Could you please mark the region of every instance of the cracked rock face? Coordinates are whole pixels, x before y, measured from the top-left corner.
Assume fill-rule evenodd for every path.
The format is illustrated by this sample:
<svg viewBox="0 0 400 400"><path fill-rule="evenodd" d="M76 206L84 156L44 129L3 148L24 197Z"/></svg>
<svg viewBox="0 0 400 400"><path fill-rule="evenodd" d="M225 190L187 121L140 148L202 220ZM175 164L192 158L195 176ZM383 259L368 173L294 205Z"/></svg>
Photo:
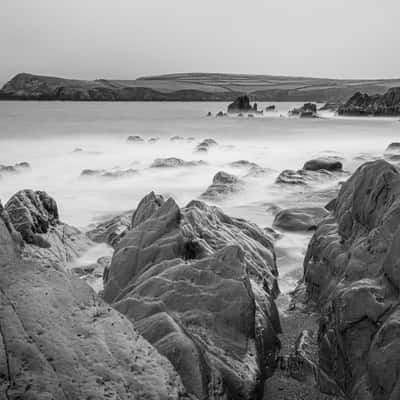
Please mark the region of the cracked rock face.
<svg viewBox="0 0 400 400"><path fill-rule="evenodd" d="M71 277L64 272L22 259L16 250L13 232L10 228L4 210L0 218L0 398L9 400L13 399L56 400L117 398L123 400L133 399L170 400L187 398L179 377L168 360L162 356L136 331L128 320L101 300L85 282Z"/></svg>
<svg viewBox="0 0 400 400"><path fill-rule="evenodd" d="M363 164L341 188L331 216L325 219L318 228L309 245L304 265L304 278L309 298L316 302L320 308L322 317L319 335L320 364L324 371L334 379L352 400L392 400L400 398L400 310L398 304L398 296L400 288L400 230L400 173L386 161L380 160Z"/></svg>
<svg viewBox="0 0 400 400"><path fill-rule="evenodd" d="M200 201L193 201L181 210L172 198L167 200L150 192L140 203L133 216L132 228L118 244L109 269L104 273L104 298L132 321L141 334L172 362L188 392L198 399L253 399L261 396L264 379L271 374L279 344L276 334L281 330L274 299L278 292L274 249L269 237L258 227L243 220L229 217L216 207L211 207Z"/></svg>
<svg viewBox="0 0 400 400"><path fill-rule="evenodd" d="M11 223L17 232L19 232L25 244L23 254L25 258L33 259L44 264L64 266L85 251L91 244L88 238L76 228L61 222L59 218L58 208L55 200L44 191L23 190L11 197L5 206L5 210Z"/></svg>

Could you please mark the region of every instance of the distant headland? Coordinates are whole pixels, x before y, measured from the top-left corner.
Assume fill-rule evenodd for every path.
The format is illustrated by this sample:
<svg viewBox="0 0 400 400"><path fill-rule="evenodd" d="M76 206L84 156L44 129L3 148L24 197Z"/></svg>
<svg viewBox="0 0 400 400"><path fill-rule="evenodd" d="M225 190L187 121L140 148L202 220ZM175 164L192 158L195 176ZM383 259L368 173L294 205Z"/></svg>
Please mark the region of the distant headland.
<svg viewBox="0 0 400 400"><path fill-rule="evenodd" d="M400 85L400 79L349 80L262 75L250 75L207 73L188 73L143 77L133 80L111 80L107 79L85 80L79 80L20 73L7 82L0 91L0 100L54 100L77 101L232 101L242 94L246 94L254 101L302 101L325 102L344 102L357 92L361 92L370 95L382 95L392 88Z"/></svg>

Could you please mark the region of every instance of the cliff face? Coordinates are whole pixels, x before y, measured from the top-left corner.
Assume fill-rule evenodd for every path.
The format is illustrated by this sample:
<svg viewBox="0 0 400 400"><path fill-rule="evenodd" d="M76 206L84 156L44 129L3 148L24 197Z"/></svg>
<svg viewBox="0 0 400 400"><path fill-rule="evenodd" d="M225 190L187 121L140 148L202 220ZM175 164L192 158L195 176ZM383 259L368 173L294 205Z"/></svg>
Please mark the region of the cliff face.
<svg viewBox="0 0 400 400"><path fill-rule="evenodd" d="M368 93L385 93L388 87L400 85L400 80L378 80L374 81L356 80L341 80L312 78L223 74L180 74L151 77L132 80L76 80L20 73L6 83L0 92L0 99L41 100L100 101L233 101L239 96L245 93L249 95L252 101L345 101L353 93L358 90Z"/></svg>
<svg viewBox="0 0 400 400"><path fill-rule="evenodd" d="M319 337L320 365L328 375L332 376L352 400L392 400L400 398L400 313L399 302L400 280L400 174L392 165L382 160L363 164L341 188L332 214L320 224L309 245L304 264L304 278L309 298L319 306L321 314Z"/></svg>
<svg viewBox="0 0 400 400"><path fill-rule="evenodd" d="M355 93L346 103L338 108L338 113L341 115L362 115L389 116L395 116L400 115L400 87L396 87L388 90L387 92L382 95L377 94L371 96L365 93L364 94L359 92Z"/></svg>
<svg viewBox="0 0 400 400"><path fill-rule="evenodd" d="M167 200L150 192L139 204L132 218L132 228L117 245L110 268L104 273L104 298L131 320L142 335L170 360L181 377L188 392L199 399L251 399L260 398L264 379L272 373L279 346L277 335L280 331L279 317L274 303L278 290L274 250L270 238L258 227L243 220L231 218L215 207L211 207L200 201L194 201L181 210L171 198Z"/></svg>

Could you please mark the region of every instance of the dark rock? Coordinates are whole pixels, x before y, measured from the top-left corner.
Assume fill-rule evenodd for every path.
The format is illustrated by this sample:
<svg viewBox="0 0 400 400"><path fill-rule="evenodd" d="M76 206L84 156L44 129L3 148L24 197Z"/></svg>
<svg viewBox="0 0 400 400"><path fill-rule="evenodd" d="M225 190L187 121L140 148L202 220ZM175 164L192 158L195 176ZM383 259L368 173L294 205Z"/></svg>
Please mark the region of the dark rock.
<svg viewBox="0 0 400 400"><path fill-rule="evenodd" d="M275 105L270 105L266 107L265 110L268 111L275 111L276 107Z"/></svg>
<svg viewBox="0 0 400 400"><path fill-rule="evenodd" d="M244 188L244 182L240 179L234 175L229 174L223 171L220 171L214 175L212 183L207 189L200 197L203 199L212 200L220 200L224 198L230 194L240 191Z"/></svg>
<svg viewBox="0 0 400 400"><path fill-rule="evenodd" d="M227 115L223 112L223 111L219 111L216 115L216 117L223 117Z"/></svg>
<svg viewBox="0 0 400 400"><path fill-rule="evenodd" d="M323 158L313 159L306 162L303 167L303 170L311 171L326 170L326 171L339 172L343 171L343 167L342 163L335 158L325 157L327 158Z"/></svg>
<svg viewBox="0 0 400 400"><path fill-rule="evenodd" d="M161 139L158 137L151 137L153 138L149 138L148 141L150 143L155 143Z"/></svg>
<svg viewBox="0 0 400 400"><path fill-rule="evenodd" d="M174 136L170 138L170 141L183 141L186 139L182 136Z"/></svg>
<svg viewBox="0 0 400 400"><path fill-rule="evenodd" d="M316 104L312 103L305 103L302 107L293 109L288 113L291 115L297 115L303 118L309 118L313 118L317 116L317 108Z"/></svg>
<svg viewBox="0 0 400 400"><path fill-rule="evenodd" d="M1 323L0 346L0 383L3 399L93 399L116 398L124 400L145 398L151 400L169 399L174 400L188 399L180 379L169 361L158 353L133 327L129 321L99 298L86 283L54 268L52 264L44 266L35 262L23 260L15 250L15 244L4 220L0 216L0 319Z"/></svg>
<svg viewBox="0 0 400 400"><path fill-rule="evenodd" d="M297 171L291 170L285 170L280 173L275 182L278 184L301 185L306 185L330 179L334 176L332 173L326 170L311 171L302 169Z"/></svg>
<svg viewBox="0 0 400 400"><path fill-rule="evenodd" d="M389 89L386 93L373 95L371 96L365 93L358 92L353 95L345 104L340 106L338 110L339 115L367 116L371 115L378 116L396 116L400 115L400 87Z"/></svg>
<svg viewBox="0 0 400 400"><path fill-rule="evenodd" d="M180 375L187 390L199 399L213 398L217 393L227 399L254 399L262 396L263 381L271 374L279 344L276 334L280 331L278 314L273 300L277 293L275 257L271 240L258 227L243 220L229 217L216 207L210 207L199 201L194 201L181 210L172 199L165 200L151 192L138 206L134 217L137 221L118 245L110 267L104 277L104 298L132 321L142 335L170 360Z"/></svg>
<svg viewBox="0 0 400 400"><path fill-rule="evenodd" d="M207 117L211 117L212 115L211 111L210 113L209 111L207 114Z"/></svg>
<svg viewBox="0 0 400 400"><path fill-rule="evenodd" d="M0 165L0 172L3 173L16 173L21 172L24 170L30 169L31 168L29 163L27 162L19 162L21 163L17 163L14 165Z"/></svg>
<svg viewBox="0 0 400 400"><path fill-rule="evenodd" d="M90 247L90 241L78 229L63 223L59 219L58 208L55 200L46 193L42 191L22 190L11 197L4 207L12 224L21 235L26 244L23 251L23 256L30 259L41 260L39 262L57 264L63 267Z"/></svg>
<svg viewBox="0 0 400 400"><path fill-rule="evenodd" d="M95 225L95 226L86 233L89 238L93 241L99 243L106 243L115 248L119 242L126 233L130 227L133 211L126 211L126 212L108 219Z"/></svg>
<svg viewBox="0 0 400 400"><path fill-rule="evenodd" d="M329 211L334 211L336 207L337 199L335 198L333 199L326 204L324 208L328 210Z"/></svg>
<svg viewBox="0 0 400 400"><path fill-rule="evenodd" d="M127 141L131 143L139 143L144 142L144 140L141 136L135 135L130 135L132 136L128 136Z"/></svg>
<svg viewBox="0 0 400 400"><path fill-rule="evenodd" d="M326 102L323 106L318 109L321 111L330 111L337 112L339 107L340 107L340 103L334 102Z"/></svg>
<svg viewBox="0 0 400 400"><path fill-rule="evenodd" d="M202 160L184 161L184 160L177 158L171 157L169 158L158 158L153 161L153 162L150 166L150 168L170 168L183 167L196 166L203 165L206 163Z"/></svg>
<svg viewBox="0 0 400 400"><path fill-rule="evenodd" d="M303 208L291 208L282 210L278 212L273 223L273 226L280 229L291 231L306 231L315 230L318 225L330 214L325 208L317 207L305 207Z"/></svg>
<svg viewBox="0 0 400 400"><path fill-rule="evenodd" d="M228 105L228 110L227 108L228 113L236 113L252 111L253 107L251 106L249 97L246 95L242 95L244 96L239 96L234 102Z"/></svg>
<svg viewBox="0 0 400 400"><path fill-rule="evenodd" d="M341 188L332 215L324 220L319 226L310 242L304 262L304 279L309 299L316 303L321 313L321 319L318 342L320 367L336 381L350 399L393 399L398 397L400 354L396 349L400 348L400 315L398 303L398 294L400 289L399 268L400 230L400 174L396 168L384 160L364 163Z"/></svg>
<svg viewBox="0 0 400 400"><path fill-rule="evenodd" d="M106 170L102 169L95 169L97 170L91 169L84 169L83 171L82 169L80 176L84 177L95 176L100 176L105 173L106 173Z"/></svg>

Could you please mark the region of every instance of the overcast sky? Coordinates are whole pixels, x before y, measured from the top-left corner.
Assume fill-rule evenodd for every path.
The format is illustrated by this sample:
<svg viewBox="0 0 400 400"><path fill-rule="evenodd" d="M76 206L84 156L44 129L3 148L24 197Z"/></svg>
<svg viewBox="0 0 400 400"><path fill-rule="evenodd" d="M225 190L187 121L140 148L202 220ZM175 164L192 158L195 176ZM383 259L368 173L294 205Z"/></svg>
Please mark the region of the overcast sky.
<svg viewBox="0 0 400 400"><path fill-rule="evenodd" d="M6 81L19 72L23 72L89 79L104 77L130 79L145 75L179 72L223 72L359 78L400 77L400 0L158 0L0 0L0 81Z"/></svg>

